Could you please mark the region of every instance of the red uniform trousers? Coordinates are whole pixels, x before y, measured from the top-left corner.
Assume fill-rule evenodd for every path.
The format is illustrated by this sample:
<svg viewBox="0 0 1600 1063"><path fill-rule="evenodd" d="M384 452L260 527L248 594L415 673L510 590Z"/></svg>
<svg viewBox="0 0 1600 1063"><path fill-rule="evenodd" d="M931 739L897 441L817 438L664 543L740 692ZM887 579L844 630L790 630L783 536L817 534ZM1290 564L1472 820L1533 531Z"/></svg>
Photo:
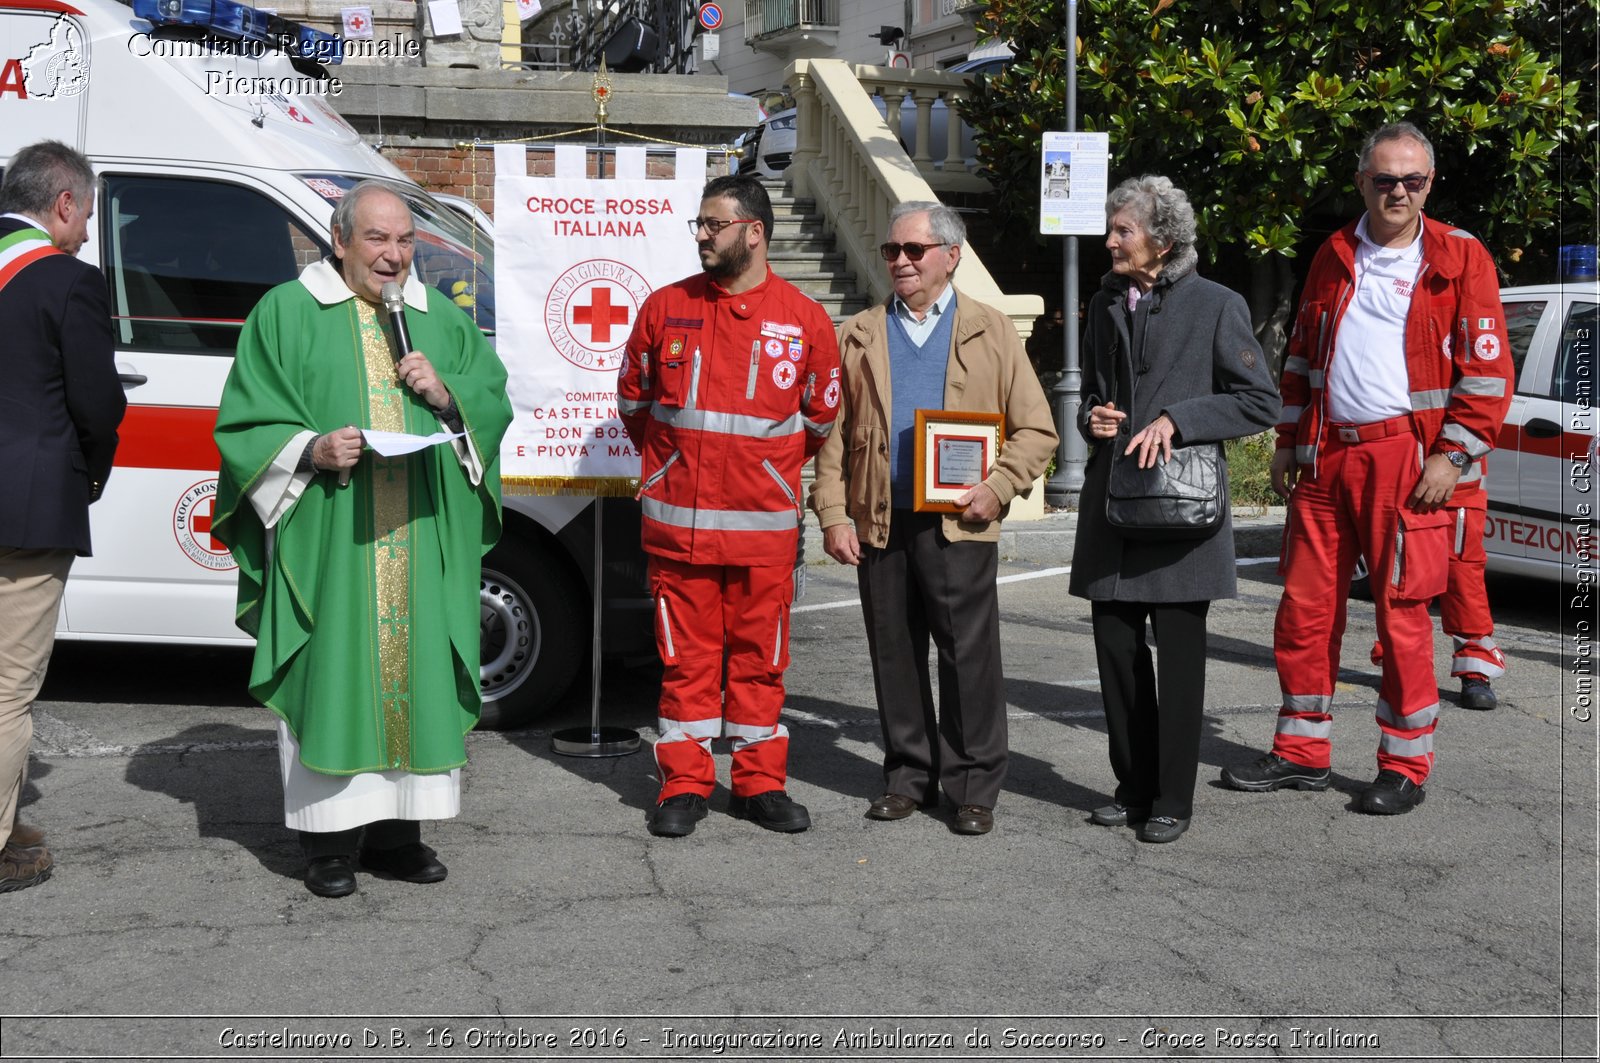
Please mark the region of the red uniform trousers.
<svg viewBox="0 0 1600 1063"><path fill-rule="evenodd" d="M658 649L664 665L655 753L661 787L657 802L687 792L709 798L716 781L711 741L725 735L732 739L731 788L735 796L748 797L785 787L788 731L779 721L785 693L782 675L788 664L788 616L794 593L793 564L770 566L696 565L651 555L649 562Z"/></svg>
<svg viewBox="0 0 1600 1063"><path fill-rule="evenodd" d="M1433 738L1439 707L1428 602L1445 589L1450 517L1444 510L1422 515L1404 507L1420 471L1419 447L1404 417L1363 427L1364 442L1340 438L1339 426L1329 425L1314 479L1300 478L1292 494L1281 567L1285 585L1276 618L1274 648L1283 698L1272 752L1290 761L1313 768L1331 766L1331 705L1337 679L1350 576L1358 554L1370 559L1378 635L1385 657L1375 717L1381 732L1377 757L1379 770L1394 770L1420 784L1428 777L1434 759Z"/></svg>
<svg viewBox="0 0 1600 1063"><path fill-rule="evenodd" d="M1454 540L1449 560L1447 589L1439 600L1442 631L1452 640L1451 676L1456 678L1474 676L1489 680L1501 678L1506 672L1506 659L1492 637L1494 628L1484 577L1486 564L1483 536L1486 514L1484 508L1450 507ZM1372 663L1381 664L1383 655L1381 643L1374 643Z"/></svg>

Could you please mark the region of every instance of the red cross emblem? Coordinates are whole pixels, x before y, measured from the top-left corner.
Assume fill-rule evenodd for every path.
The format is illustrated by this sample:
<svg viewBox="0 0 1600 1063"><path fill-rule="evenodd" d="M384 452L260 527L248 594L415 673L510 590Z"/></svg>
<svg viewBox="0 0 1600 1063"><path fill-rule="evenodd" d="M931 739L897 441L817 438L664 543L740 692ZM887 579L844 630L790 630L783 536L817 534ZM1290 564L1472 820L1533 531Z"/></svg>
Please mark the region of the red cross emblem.
<svg viewBox="0 0 1600 1063"><path fill-rule="evenodd" d="M589 325L591 342L598 344L609 344L611 340L611 329L614 324L620 326L628 324L630 313L628 306L611 306L611 288L599 285L593 288L592 300L588 306L573 306L573 323Z"/></svg>
<svg viewBox="0 0 1600 1063"><path fill-rule="evenodd" d="M367 24L363 16L357 14L351 16L348 21L348 28L355 34L359 34L363 31Z"/></svg>
<svg viewBox="0 0 1600 1063"><path fill-rule="evenodd" d="M190 523L191 528L196 537L204 536L206 541L202 545L213 550L217 549L210 539L210 532L212 527L215 507L215 497L211 496L201 506L197 506Z"/></svg>

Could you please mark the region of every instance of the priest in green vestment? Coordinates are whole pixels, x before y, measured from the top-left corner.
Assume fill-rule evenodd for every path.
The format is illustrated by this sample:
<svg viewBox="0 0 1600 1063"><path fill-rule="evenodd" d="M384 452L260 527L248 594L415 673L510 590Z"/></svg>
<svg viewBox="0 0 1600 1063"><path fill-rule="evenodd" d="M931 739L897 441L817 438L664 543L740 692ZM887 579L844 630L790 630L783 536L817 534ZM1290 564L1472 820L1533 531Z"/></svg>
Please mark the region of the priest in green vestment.
<svg viewBox="0 0 1600 1063"><path fill-rule="evenodd" d="M450 299L411 276L415 228L406 202L379 182L364 182L346 194L333 216L334 260L321 260L267 294L247 318L220 405L215 437L222 457L215 529L239 563L238 625L258 639L250 679L251 693L277 715L287 826L298 831L307 857L306 886L321 896L343 896L356 890L355 863L412 882L437 882L447 874L435 851L421 842L420 821L457 815L466 736L479 714L479 563L501 532L498 451L511 417L504 368L476 325ZM365 447L363 431L429 436L447 431L460 437L389 459ZM412 351L399 361L381 294L386 283L400 286Z"/></svg>

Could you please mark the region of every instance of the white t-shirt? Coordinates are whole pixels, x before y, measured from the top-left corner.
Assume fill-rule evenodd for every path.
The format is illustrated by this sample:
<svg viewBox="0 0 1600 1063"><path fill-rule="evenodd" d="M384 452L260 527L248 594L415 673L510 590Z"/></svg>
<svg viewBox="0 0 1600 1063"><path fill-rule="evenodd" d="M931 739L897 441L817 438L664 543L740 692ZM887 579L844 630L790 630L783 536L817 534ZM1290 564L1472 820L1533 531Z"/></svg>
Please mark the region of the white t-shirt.
<svg viewBox="0 0 1600 1063"><path fill-rule="evenodd" d="M1329 420L1364 425L1411 412L1410 389L1404 349L1405 325L1416 280L1422 264L1422 234L1420 224L1416 239L1406 247L1387 248L1370 241L1365 214L1355 230L1359 240L1355 255L1355 291L1338 326L1325 385Z"/></svg>

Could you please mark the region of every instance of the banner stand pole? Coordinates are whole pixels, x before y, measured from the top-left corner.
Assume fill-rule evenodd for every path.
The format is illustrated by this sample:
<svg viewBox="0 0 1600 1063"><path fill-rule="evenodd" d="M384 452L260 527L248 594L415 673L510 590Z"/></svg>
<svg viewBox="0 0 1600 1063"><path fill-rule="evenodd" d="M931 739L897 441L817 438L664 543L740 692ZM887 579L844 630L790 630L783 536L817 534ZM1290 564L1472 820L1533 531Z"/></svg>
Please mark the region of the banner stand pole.
<svg viewBox="0 0 1600 1063"><path fill-rule="evenodd" d="M628 728L602 727L600 722L601 646L603 600L603 510L602 498L597 491L594 502L594 546L591 693L591 724L589 728L571 728L553 732L551 742L554 753L570 756L598 758L623 756L639 751L641 739L637 732Z"/></svg>

